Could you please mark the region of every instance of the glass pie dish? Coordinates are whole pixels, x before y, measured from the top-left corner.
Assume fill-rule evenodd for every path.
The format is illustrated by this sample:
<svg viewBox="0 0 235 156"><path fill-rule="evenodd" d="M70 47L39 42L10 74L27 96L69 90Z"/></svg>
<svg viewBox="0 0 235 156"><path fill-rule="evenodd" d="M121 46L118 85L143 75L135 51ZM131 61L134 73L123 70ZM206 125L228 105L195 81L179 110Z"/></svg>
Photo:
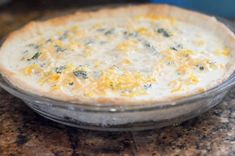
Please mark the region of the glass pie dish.
<svg viewBox="0 0 235 156"><path fill-rule="evenodd" d="M129 105L121 104L123 105L103 104L92 104L74 103L52 99L40 96L27 92L15 87L0 74L0 86L13 95L21 99L32 109L41 115L49 119L59 123L80 128L96 130L114 131L139 130L144 130L162 127L174 124L178 124L182 122L197 116L213 107L221 102L225 96L235 84L235 74L232 74L227 80L213 88L202 93L172 101L152 104L135 104ZM234 32L233 28L231 23L223 19L218 19L223 22Z"/></svg>

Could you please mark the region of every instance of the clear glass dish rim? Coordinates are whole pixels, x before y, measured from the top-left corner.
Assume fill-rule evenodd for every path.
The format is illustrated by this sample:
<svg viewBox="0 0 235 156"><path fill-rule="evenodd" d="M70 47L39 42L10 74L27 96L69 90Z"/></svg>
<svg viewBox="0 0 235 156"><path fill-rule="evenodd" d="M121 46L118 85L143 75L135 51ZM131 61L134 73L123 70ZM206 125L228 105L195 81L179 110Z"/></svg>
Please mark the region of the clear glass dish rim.
<svg viewBox="0 0 235 156"><path fill-rule="evenodd" d="M180 98L173 101L159 102L147 104L128 104L130 105L122 104L94 104L78 103L74 103L70 101L63 101L37 95L23 90L24 89L17 88L9 82L8 81L0 72L0 87L1 87L16 96L21 99L26 99L29 101L35 101L35 99L38 103L42 103L45 102L50 103L50 105L54 107L58 107L64 109L77 110L81 110L89 112L113 112L111 113L120 112L127 112L144 111L151 110L164 109L171 108L184 105L186 104L190 105L190 102L206 98L208 98L216 94L218 94L224 91L228 90L234 86L235 86L235 71L234 73L230 75L231 76L221 83L210 89L209 89L202 93L194 94L190 96ZM220 17L216 17L219 21L225 24L231 31L235 32L235 25L226 19ZM94 7L82 8L80 9L82 10L86 10L93 9L102 8L105 6L92 6ZM120 5L106 5L109 7L122 6L122 4ZM0 43L0 47L4 40L3 38ZM125 4L128 5L134 5L132 4Z"/></svg>

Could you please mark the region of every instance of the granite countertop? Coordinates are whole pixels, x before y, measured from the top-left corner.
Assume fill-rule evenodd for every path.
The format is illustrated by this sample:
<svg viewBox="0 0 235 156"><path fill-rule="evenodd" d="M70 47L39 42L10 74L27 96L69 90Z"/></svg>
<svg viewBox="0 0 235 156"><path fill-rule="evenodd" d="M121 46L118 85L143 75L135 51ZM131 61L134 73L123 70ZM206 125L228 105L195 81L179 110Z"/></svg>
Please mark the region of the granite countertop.
<svg viewBox="0 0 235 156"><path fill-rule="evenodd" d="M121 155L128 156L137 155L144 156L153 155L157 156L164 155L209 155L213 156L220 155L226 155L231 156L235 155L235 89L229 94L221 104L212 109L208 112L198 117L177 126L172 126L160 129L138 132L102 132L85 130L68 127L50 121L40 116L27 107L22 101L15 97L0 89L0 155L15 156L21 155L32 156L87 156L94 155L98 156L109 155ZM43 9L39 8L23 11L13 4L10 4L6 7L0 8L0 36L2 37L8 33L31 20L44 16L52 16L61 13L61 9Z"/></svg>

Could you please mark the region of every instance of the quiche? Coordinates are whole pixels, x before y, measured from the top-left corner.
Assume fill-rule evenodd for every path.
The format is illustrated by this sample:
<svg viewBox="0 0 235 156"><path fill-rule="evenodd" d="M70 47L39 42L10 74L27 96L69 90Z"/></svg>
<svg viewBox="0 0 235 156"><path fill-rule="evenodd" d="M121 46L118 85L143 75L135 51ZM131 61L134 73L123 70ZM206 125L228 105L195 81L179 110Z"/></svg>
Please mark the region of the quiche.
<svg viewBox="0 0 235 156"><path fill-rule="evenodd" d="M218 85L228 78L234 71L235 38L233 33L223 24L213 17L171 6L164 5L144 4L146 5L125 6L114 8L110 8L93 11L82 11L69 15L55 18L44 21L31 22L22 28L10 34L3 44L0 50L0 73L12 84L16 87L30 93L58 100L67 101L78 103L115 104L138 104L153 103L171 101L196 94L201 93Z"/></svg>

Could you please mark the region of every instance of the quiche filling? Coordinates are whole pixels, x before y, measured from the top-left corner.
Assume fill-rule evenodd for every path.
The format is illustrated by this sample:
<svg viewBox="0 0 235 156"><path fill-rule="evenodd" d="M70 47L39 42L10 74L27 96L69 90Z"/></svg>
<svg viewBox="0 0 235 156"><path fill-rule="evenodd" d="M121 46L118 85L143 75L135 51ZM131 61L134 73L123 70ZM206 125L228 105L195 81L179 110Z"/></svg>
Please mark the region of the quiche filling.
<svg viewBox="0 0 235 156"><path fill-rule="evenodd" d="M205 29L183 21L170 17L151 14L144 14L136 16L86 20L81 22L77 21L71 21L64 24L51 28L44 33L41 33L25 42L19 46L20 52L10 56L9 60L10 67L27 82L46 92L55 92L62 93L69 96L95 97L118 97L142 99L159 98L166 98L172 96L183 95L189 92L199 93L204 91L207 86L215 83L226 73L226 66L230 60L231 51L216 34Z"/></svg>

